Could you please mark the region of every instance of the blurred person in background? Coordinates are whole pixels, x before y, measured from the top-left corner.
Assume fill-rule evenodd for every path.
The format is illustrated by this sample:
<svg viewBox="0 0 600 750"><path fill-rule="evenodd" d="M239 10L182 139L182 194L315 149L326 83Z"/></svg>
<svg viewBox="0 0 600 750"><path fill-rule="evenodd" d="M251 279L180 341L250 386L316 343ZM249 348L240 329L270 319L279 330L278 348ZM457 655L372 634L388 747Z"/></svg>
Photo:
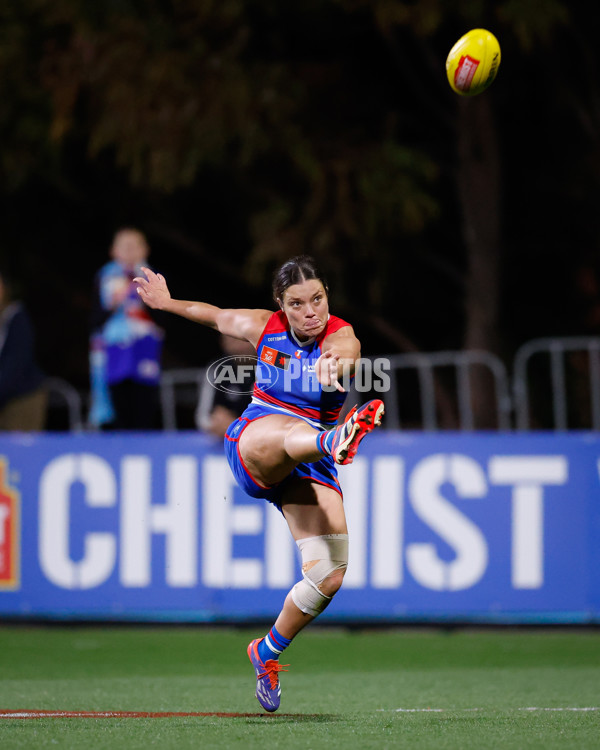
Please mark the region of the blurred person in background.
<svg viewBox="0 0 600 750"><path fill-rule="evenodd" d="M110 250L110 261L101 268L95 278L93 295L90 348L91 401L89 419L90 426L105 429L146 430L157 429L162 345L164 333L157 315L139 300L133 279L148 262L149 246L144 233L134 228L122 228L116 232Z"/></svg>
<svg viewBox="0 0 600 750"><path fill-rule="evenodd" d="M0 272L0 431L42 431L45 426L47 403L47 393L44 387L44 375L35 358L35 338L34 329L28 313L22 302L14 298L14 287L6 275Z"/></svg>
<svg viewBox="0 0 600 750"><path fill-rule="evenodd" d="M230 424L242 414L251 401L254 382L254 372L250 372L250 367L254 367L256 360L256 352L250 343L225 335L220 335L220 344L224 355L210 362L207 369L207 376L204 380L196 413L196 427L222 440ZM214 366L222 360L244 368L236 382L228 382L223 385L216 384L211 376Z"/></svg>

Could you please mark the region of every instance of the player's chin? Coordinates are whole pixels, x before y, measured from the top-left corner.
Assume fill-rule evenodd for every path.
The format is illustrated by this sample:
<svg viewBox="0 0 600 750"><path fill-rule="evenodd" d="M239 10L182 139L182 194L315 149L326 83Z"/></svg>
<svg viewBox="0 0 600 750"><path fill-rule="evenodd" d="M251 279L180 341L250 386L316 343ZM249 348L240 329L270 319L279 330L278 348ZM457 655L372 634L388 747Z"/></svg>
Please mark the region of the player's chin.
<svg viewBox="0 0 600 750"><path fill-rule="evenodd" d="M325 328L326 322L322 322L314 326L305 327L303 332L307 337L311 337L318 336Z"/></svg>

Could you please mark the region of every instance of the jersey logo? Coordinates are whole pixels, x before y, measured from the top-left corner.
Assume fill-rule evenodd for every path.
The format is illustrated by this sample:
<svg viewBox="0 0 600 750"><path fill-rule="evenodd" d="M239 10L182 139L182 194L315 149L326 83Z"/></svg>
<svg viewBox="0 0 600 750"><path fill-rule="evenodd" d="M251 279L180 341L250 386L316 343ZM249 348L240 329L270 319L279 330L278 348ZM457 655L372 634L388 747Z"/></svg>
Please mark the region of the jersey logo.
<svg viewBox="0 0 600 750"><path fill-rule="evenodd" d="M260 356L261 361L275 366L281 369L287 370L291 359L291 355L272 348L270 347L264 346Z"/></svg>
<svg viewBox="0 0 600 750"><path fill-rule="evenodd" d="M294 356L298 359L300 359L302 355L302 350L297 350L294 352Z"/></svg>
<svg viewBox="0 0 600 750"><path fill-rule="evenodd" d="M19 527L20 497L19 493L8 485L7 460L0 456L0 590L12 590L19 588Z"/></svg>

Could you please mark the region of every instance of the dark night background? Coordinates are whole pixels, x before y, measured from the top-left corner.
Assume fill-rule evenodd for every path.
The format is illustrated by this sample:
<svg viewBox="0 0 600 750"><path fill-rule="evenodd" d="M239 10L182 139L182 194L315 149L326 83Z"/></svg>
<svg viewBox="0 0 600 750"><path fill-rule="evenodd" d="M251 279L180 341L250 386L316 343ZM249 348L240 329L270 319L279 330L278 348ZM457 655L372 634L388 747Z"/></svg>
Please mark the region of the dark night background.
<svg viewBox="0 0 600 750"><path fill-rule="evenodd" d="M122 225L140 227L150 240L152 265L166 276L173 296L238 307L271 307L270 273L284 259L304 251L316 256L330 279L332 311L353 322L366 354L470 348L493 350L510 369L517 347L534 337L596 335L600 329L599 263L600 114L597 4L552 0L484 1L294 0L145 0L5 0L0 6L0 239L2 267L17 278L36 325L40 361L48 374L64 378L84 393L88 384L87 340L92 276L105 261L113 232ZM449 49L462 33L475 26L491 29L501 42L502 62L497 80L487 92L470 100L456 96L447 85L444 62ZM215 333L175 318L168 318L164 367L202 366L219 351Z"/></svg>

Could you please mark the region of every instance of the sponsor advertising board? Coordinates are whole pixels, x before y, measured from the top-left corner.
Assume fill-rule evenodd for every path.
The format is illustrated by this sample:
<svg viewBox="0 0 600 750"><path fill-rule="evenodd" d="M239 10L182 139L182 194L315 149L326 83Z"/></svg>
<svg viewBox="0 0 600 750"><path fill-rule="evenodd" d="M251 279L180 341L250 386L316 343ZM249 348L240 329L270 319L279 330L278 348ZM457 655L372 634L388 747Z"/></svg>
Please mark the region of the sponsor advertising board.
<svg viewBox="0 0 600 750"><path fill-rule="evenodd" d="M279 610L286 594L301 575L298 552L279 511L262 500L251 499L236 487L219 443L197 433L115 434L91 435L4 435L0 440L0 617L188 621L239 621L272 618ZM365 440L353 465L339 468L350 532L350 563L343 588L323 616L330 622L472 621L477 622L599 622L600 613L600 438L592 434L438 434L379 432Z"/></svg>

